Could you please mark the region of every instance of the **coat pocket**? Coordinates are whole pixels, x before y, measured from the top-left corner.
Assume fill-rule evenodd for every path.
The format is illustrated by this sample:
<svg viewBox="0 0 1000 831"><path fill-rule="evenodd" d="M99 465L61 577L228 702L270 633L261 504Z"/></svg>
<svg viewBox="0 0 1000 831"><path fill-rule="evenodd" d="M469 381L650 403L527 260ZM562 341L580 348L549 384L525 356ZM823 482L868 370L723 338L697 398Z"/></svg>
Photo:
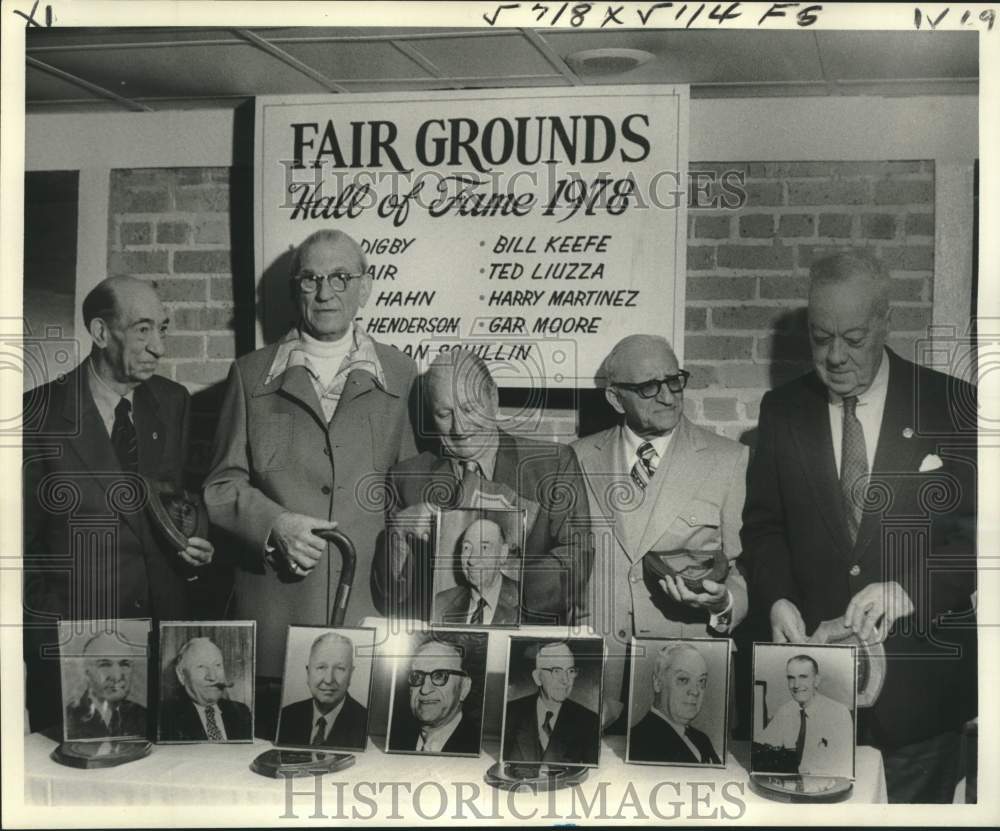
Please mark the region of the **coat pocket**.
<svg viewBox="0 0 1000 831"><path fill-rule="evenodd" d="M288 413L276 413L266 417L251 434L251 450L253 457L253 468L260 472L282 470L290 464L290 451L292 435L292 416Z"/></svg>

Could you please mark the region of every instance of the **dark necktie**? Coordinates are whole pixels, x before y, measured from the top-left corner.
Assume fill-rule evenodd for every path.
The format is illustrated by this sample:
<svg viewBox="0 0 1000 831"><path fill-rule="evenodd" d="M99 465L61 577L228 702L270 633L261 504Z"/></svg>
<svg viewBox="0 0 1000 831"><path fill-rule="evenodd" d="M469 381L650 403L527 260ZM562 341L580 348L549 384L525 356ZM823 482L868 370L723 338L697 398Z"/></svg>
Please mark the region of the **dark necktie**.
<svg viewBox="0 0 1000 831"><path fill-rule="evenodd" d="M111 436L111 441L122 470L135 473L138 467L137 437L135 427L130 417L131 403L125 398L121 398L115 409L115 416Z"/></svg>
<svg viewBox="0 0 1000 831"><path fill-rule="evenodd" d="M799 732L796 741L795 750L797 765L801 765L806 738L807 720L807 716L804 707L800 706L800 723Z"/></svg>
<svg viewBox="0 0 1000 831"><path fill-rule="evenodd" d="M656 469L655 463L657 455L656 451L651 443L647 441L638 446L637 453L638 459L634 464L631 471L631 476L636 485L643 490L646 489Z"/></svg>
<svg viewBox="0 0 1000 831"><path fill-rule="evenodd" d="M856 540L861 518L864 489L868 474L867 450L862 426L856 415L857 396L850 396L843 399L843 420L840 483L850 538L853 544Z"/></svg>
<svg viewBox="0 0 1000 831"><path fill-rule="evenodd" d="M123 735L123 728L119 707L113 707L108 726L108 735L112 737Z"/></svg>
<svg viewBox="0 0 1000 831"><path fill-rule="evenodd" d="M223 736L220 730L216 719L214 707L210 706L205 708L207 738L211 741L223 741Z"/></svg>
<svg viewBox="0 0 1000 831"><path fill-rule="evenodd" d="M320 716L316 721L314 734L311 743L312 746L321 746L325 744L326 734L326 721L325 717Z"/></svg>
<svg viewBox="0 0 1000 831"><path fill-rule="evenodd" d="M484 597L480 596L477 605L470 618L469 623L474 625L484 623L484 614L487 604Z"/></svg>
<svg viewBox="0 0 1000 831"><path fill-rule="evenodd" d="M703 752L696 741L691 728L689 726L685 728L685 737L692 746L696 748L697 755L701 763L708 763L710 760L706 758Z"/></svg>
<svg viewBox="0 0 1000 831"><path fill-rule="evenodd" d="M552 711L546 711L545 718L542 726L542 730L544 738L543 745L543 750L547 748L553 731L552 720L554 715Z"/></svg>

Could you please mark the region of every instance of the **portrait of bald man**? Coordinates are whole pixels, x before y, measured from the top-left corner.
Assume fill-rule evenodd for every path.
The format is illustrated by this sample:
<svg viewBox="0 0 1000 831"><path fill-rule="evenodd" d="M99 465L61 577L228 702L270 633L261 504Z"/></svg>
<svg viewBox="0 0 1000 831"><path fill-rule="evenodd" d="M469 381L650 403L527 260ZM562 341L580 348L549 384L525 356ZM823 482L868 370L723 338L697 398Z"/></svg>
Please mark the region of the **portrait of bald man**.
<svg viewBox="0 0 1000 831"><path fill-rule="evenodd" d="M629 728L626 758L630 761L684 765L722 766L725 738L728 680L728 641L693 641L651 641L635 642L648 654L641 659L633 650L633 665L637 670L640 660L650 665L651 702L645 715ZM697 720L704 725L711 725L713 734L719 738L721 744L717 750L709 734L693 724ZM634 700L638 699L639 686L633 685ZM713 705L707 713L703 711L710 700Z"/></svg>
<svg viewBox="0 0 1000 831"><path fill-rule="evenodd" d="M86 636L78 655L66 655L75 651L82 639L68 634L63 650L63 687L67 695L82 674L82 690L66 704L63 735L66 741L104 740L146 737L148 733L146 675L148 621L120 621L112 631L105 630Z"/></svg>
<svg viewBox="0 0 1000 831"><path fill-rule="evenodd" d="M195 614L193 593L200 572L213 558L214 548L209 540L192 536L180 550L158 533L148 518L140 476L183 488L188 451L190 396L183 386L157 373L166 350L170 319L152 281L116 275L100 281L82 300L82 318L91 342L90 353L77 368L24 394L23 440L24 652L27 669L26 701L33 731L60 722L59 662L45 655L56 643L56 620L189 619ZM81 517L103 517L98 525L76 521Z"/></svg>
<svg viewBox="0 0 1000 831"><path fill-rule="evenodd" d="M230 371L215 440L212 467L205 484L205 499L212 521L232 534L240 545L232 615L258 621L259 673L266 683L260 702L277 713L287 628L291 624L329 625L341 572L341 559L336 549L313 531L338 528L355 543L357 558L347 624L378 614L370 585L372 554L384 524L383 490L375 486L391 465L416 453L407 402L416 373L415 362L395 348L376 342L356 319L373 289L367 260L357 241L342 231L324 228L309 235L294 251L288 283L299 317L280 340L237 359Z"/></svg>
<svg viewBox="0 0 1000 831"><path fill-rule="evenodd" d="M305 675L309 697L284 705L280 713L276 745L357 751L365 750L368 719L368 671L358 682L354 681L357 660L370 663L374 638L373 630L355 629L340 631L323 631L314 637L309 647ZM289 627L288 672L302 673L302 665L292 662L301 656L292 639L296 634L314 631L304 627ZM360 703L351 693L352 686L356 687L355 694L366 703ZM285 678L286 695L291 679Z"/></svg>
<svg viewBox="0 0 1000 831"><path fill-rule="evenodd" d="M223 652L217 642L228 641L227 647L232 653L242 652L245 645L239 636L229 637L219 627L211 636L199 635L186 640L166 668L169 673L171 666L176 680L174 694L161 694L158 737L160 741L220 742L251 741L253 725L251 709L247 704L232 697L229 691L238 685L228 674ZM241 663L252 676L252 657L243 655ZM250 634L252 640L252 626L235 624Z"/></svg>
<svg viewBox="0 0 1000 831"><path fill-rule="evenodd" d="M451 569L455 573L456 585L436 592L432 613L432 623L481 625L516 625L520 620L520 582L508 576L503 570L510 562L510 548L503 528L497 520L484 516L470 522L460 536ZM442 578L440 572L449 566L447 562L435 566L435 579ZM519 563L514 561L513 568L519 568Z"/></svg>

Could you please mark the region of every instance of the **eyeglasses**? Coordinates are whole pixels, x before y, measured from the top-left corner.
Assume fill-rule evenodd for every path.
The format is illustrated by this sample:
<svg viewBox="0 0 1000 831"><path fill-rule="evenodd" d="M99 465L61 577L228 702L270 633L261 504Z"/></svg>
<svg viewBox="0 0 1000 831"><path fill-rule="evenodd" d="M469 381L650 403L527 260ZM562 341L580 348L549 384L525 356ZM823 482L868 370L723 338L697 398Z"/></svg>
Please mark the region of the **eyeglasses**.
<svg viewBox="0 0 1000 831"><path fill-rule="evenodd" d="M559 667L550 668L548 667L540 667L541 670L552 673L553 678L562 683L575 679L578 674L577 668L573 667L566 669Z"/></svg>
<svg viewBox="0 0 1000 831"><path fill-rule="evenodd" d="M301 292L310 294L316 292L325 280L333 289L336 293L345 292L351 280L361 279L364 275L363 273L354 274L340 271L324 274L307 271L303 271L293 277L293 281L297 284Z"/></svg>
<svg viewBox="0 0 1000 831"><path fill-rule="evenodd" d="M408 678L408 683L410 687L422 687L427 676L430 676L433 685L439 687L443 687L452 675L466 677L469 675L465 671L450 669L436 669L431 671L413 670L409 671Z"/></svg>
<svg viewBox="0 0 1000 831"><path fill-rule="evenodd" d="M637 393L641 398L648 399L656 397L660 392L661 388L665 384L670 392L675 394L683 391L691 374L685 370L679 370L677 374L665 376L661 379L653 379L637 383L616 383L612 386Z"/></svg>

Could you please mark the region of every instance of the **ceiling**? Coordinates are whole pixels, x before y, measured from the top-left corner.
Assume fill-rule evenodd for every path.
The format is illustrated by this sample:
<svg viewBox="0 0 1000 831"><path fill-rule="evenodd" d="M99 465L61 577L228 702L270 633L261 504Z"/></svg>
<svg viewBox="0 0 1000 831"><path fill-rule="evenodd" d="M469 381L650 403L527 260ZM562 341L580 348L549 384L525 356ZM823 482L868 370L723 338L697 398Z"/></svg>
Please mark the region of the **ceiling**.
<svg viewBox="0 0 1000 831"><path fill-rule="evenodd" d="M235 106L256 95L616 84L686 83L695 98L851 95L977 94L978 88L978 35L961 32L627 30L603 31L511 29L349 28L30 28L26 36L26 108L28 112L158 110ZM641 49L654 55L646 64L618 75L580 75L571 68L567 55L596 48Z"/></svg>

